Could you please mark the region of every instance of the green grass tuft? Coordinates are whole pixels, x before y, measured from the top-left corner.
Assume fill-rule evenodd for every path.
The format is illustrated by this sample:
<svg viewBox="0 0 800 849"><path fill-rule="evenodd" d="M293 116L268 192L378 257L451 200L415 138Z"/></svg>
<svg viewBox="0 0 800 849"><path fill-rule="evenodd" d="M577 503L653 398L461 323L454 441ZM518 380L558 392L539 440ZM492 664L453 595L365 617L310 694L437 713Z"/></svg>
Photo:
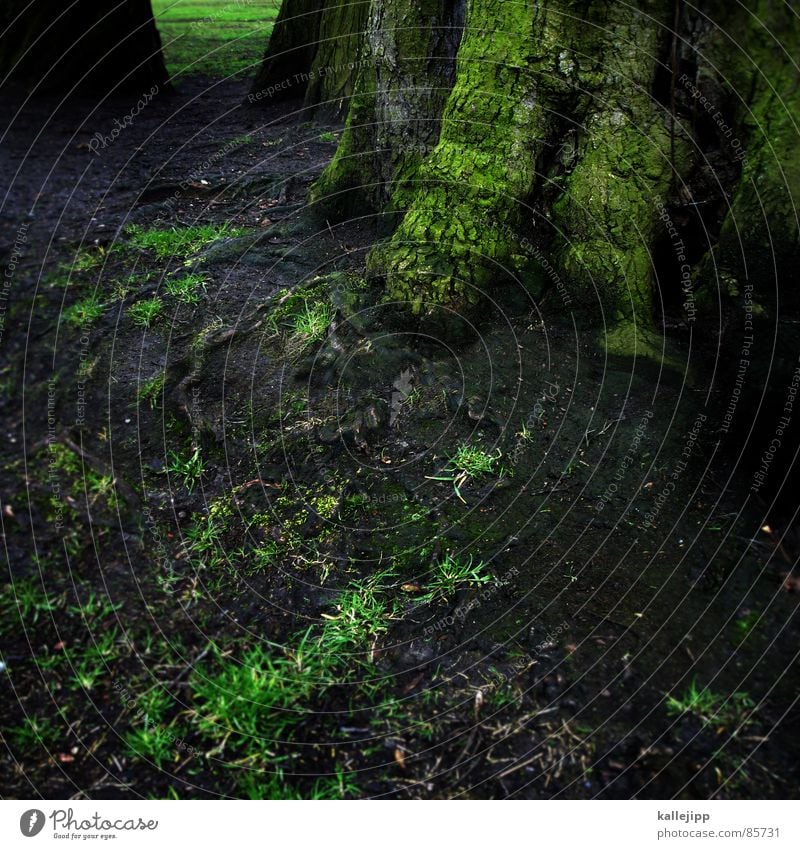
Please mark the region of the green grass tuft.
<svg viewBox="0 0 800 849"><path fill-rule="evenodd" d="M104 310L104 306L96 296L91 296L71 306L64 311L63 316L65 323L77 327L86 327L90 325L100 318Z"/></svg>
<svg viewBox="0 0 800 849"><path fill-rule="evenodd" d="M180 302L186 304L195 304L199 302L201 291L205 289L207 279L205 275L201 273L190 273L177 278L173 278L168 280L165 285L165 290L167 294L173 297Z"/></svg>
<svg viewBox="0 0 800 849"><path fill-rule="evenodd" d="M135 325L148 328L161 316L163 309L163 303L159 297L154 297L133 303L128 309L128 314Z"/></svg>
<svg viewBox="0 0 800 849"><path fill-rule="evenodd" d="M719 731L733 727L737 730L750 722L755 703L746 692L736 692L728 696L712 692L708 687L699 688L694 679L681 697L669 696L666 701L667 714L675 716L689 713L699 718L704 725Z"/></svg>
<svg viewBox="0 0 800 849"><path fill-rule="evenodd" d="M183 456L175 452L170 453L169 460L164 471L181 479L184 486L191 493L205 471L205 465L198 446L195 447L191 454Z"/></svg>
<svg viewBox="0 0 800 849"><path fill-rule="evenodd" d="M137 400L139 403L148 402L151 409L155 409L160 404L164 388L166 373L163 371L153 377L141 383L137 393Z"/></svg>
<svg viewBox="0 0 800 849"><path fill-rule="evenodd" d="M160 260L179 259L186 259L196 254L208 245L222 238L241 235L246 232L240 228L235 228L226 223L220 224L199 225L180 228L173 227L168 229L145 229L137 225L132 225L125 230L132 247L150 251Z"/></svg>
<svg viewBox="0 0 800 849"><path fill-rule="evenodd" d="M484 562L474 564L471 556L468 561L462 561L447 554L444 558L437 562L433 568L431 577L427 581L427 593L421 598L428 602L444 602L450 600L458 590L482 585L491 580L490 576L482 573L485 568Z"/></svg>

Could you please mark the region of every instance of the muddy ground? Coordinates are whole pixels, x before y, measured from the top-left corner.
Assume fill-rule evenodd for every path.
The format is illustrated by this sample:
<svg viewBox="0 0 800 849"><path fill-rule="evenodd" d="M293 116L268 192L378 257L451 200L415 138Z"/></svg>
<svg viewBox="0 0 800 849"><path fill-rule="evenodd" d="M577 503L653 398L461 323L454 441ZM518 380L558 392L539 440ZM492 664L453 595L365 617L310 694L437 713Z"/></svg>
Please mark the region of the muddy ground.
<svg viewBox="0 0 800 849"><path fill-rule="evenodd" d="M100 145L131 103L6 99L11 122L2 141L7 296L2 337L2 521L8 572L2 598L3 796L56 798L169 797L769 798L798 796L797 588L792 539L748 490L720 436L732 386L714 375L715 342L673 326L662 361L606 356L593 328L549 299L534 304L521 289L502 292L482 323L447 336L402 319L362 277L364 255L382 230L370 216L334 226L303 205L308 187L334 153L339 128L311 124L294 105L243 107L246 83L188 79L174 95L155 99L113 141ZM250 669L256 649L293 659L344 615L343 595L356 585L378 603L360 633L337 652L331 683L298 690L290 705L223 709L203 691L202 681L225 682L225 668ZM135 232L203 224L226 228L174 257L136 242ZM448 592L432 593L437 566L448 557L480 569ZM492 459L487 473L461 477L451 458L466 444ZM162 311L147 327L133 320L135 304L159 297ZM203 277L196 294L181 301L167 286L191 273ZM694 685L712 700L692 710L669 707ZM297 317L321 309L320 334L299 333ZM271 726L274 711L298 711L301 723ZM203 462L198 475L175 463L195 455ZM96 306L84 321L72 307Z"/></svg>

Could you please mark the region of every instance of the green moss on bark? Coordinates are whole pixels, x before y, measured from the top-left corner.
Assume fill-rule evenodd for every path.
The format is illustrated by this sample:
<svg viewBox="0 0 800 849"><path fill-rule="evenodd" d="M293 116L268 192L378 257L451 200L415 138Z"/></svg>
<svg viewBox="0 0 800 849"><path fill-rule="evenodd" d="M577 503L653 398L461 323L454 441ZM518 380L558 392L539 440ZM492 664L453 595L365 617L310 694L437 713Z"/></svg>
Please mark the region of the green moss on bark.
<svg viewBox="0 0 800 849"><path fill-rule="evenodd" d="M730 161L741 161L741 174L721 228L717 245L702 262L698 277L707 287L704 300L716 303L718 290L733 295L751 283L754 302L769 313L800 307L800 290L785 283L795 278L800 255L800 75L787 53L788 46L800 44L800 21L787 6L762 0L751 0L747 8L719 6L715 19L719 24L702 48L709 59L695 83L719 107L712 116L719 127L719 145Z"/></svg>
<svg viewBox="0 0 800 849"><path fill-rule="evenodd" d="M652 98L651 85L666 33L665 4L651 4L645 15L628 7L614 6L606 22L603 73L592 91L579 135L577 164L565 183L564 193L553 206L553 222L560 235L553 245L564 275L569 280L577 301L593 308L598 319L651 322L653 292L651 247L661 204L667 202L675 175L684 174L688 165L688 143L679 132L673 144L671 123L664 108Z"/></svg>
<svg viewBox="0 0 800 849"><path fill-rule="evenodd" d="M324 207L331 217L343 217L358 209L391 211L402 207L401 196L413 182L422 159L435 145L439 136L440 116L453 82L454 57L460 36L459 16L452 0L384 0L371 4L366 23L366 35L359 52L359 71L344 133L335 157L313 189L311 199Z"/></svg>
<svg viewBox="0 0 800 849"><path fill-rule="evenodd" d="M536 155L549 132L552 117L537 95L536 80L544 65L553 63L564 19L557 4L536 6L499 0L475 0L469 6L466 28L458 55L456 82L444 111L439 142L419 168L415 180L399 187L393 200L398 207L409 206L406 215L389 243L374 250L369 261L370 272L386 277L388 298L408 301L417 313L431 302L461 306L478 302L481 291L511 263L522 206L536 182Z"/></svg>

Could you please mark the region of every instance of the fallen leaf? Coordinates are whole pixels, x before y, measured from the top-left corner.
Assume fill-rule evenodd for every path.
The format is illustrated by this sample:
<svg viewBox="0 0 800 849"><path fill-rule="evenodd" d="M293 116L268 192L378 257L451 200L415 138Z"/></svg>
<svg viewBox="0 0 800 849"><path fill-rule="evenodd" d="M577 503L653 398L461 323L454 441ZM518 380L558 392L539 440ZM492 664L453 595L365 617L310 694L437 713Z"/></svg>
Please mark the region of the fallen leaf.
<svg viewBox="0 0 800 849"><path fill-rule="evenodd" d="M395 748L394 753L394 758L397 763L402 769L406 769L405 757L403 751L399 748Z"/></svg>

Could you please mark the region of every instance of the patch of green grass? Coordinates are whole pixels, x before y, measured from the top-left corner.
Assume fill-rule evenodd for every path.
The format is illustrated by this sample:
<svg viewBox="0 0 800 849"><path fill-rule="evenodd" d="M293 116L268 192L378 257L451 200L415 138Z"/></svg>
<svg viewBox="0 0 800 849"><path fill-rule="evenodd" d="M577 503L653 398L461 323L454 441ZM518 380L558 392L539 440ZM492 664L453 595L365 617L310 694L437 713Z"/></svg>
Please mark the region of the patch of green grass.
<svg viewBox="0 0 800 849"><path fill-rule="evenodd" d="M669 696L665 702L668 715L682 715L688 713L698 717L704 725L719 731L733 727L737 729L749 723L755 704L746 692L736 692L728 696L712 692L708 687L699 688L694 679L681 696L677 697Z"/></svg>
<svg viewBox="0 0 800 849"><path fill-rule="evenodd" d="M135 325L148 328L161 316L163 309L163 303L159 297L152 297L152 298L141 300L131 305L128 309L128 314Z"/></svg>
<svg viewBox="0 0 800 849"><path fill-rule="evenodd" d="M153 0L153 10L161 36L167 69L171 76L200 74L211 77L225 77L231 74L239 76L254 73L262 57L280 7L280 0L256 0L234 3L223 1L211 3L206 0Z"/></svg>
<svg viewBox="0 0 800 849"><path fill-rule="evenodd" d="M47 459L49 464L54 468L71 475L78 474L82 468L81 458L73 451L61 443L57 442L51 442L47 448Z"/></svg>
<svg viewBox="0 0 800 849"><path fill-rule="evenodd" d="M300 725L308 719L311 697L330 681L329 670L324 655L306 635L294 651L259 644L238 657L225 656L217 650L213 661L196 670L190 681L195 711L195 725L200 735L217 743L211 751L217 755L227 748L243 757L261 761L274 744L291 739Z"/></svg>
<svg viewBox="0 0 800 849"><path fill-rule="evenodd" d="M0 627L4 630L18 628L20 619L27 625L36 624L43 615L51 616L65 605L65 597L63 593L56 594L48 593L38 580L31 578L17 580L10 584L5 585L0 592Z"/></svg>
<svg viewBox="0 0 800 849"><path fill-rule="evenodd" d="M477 478L496 473L497 469L497 463L502 455L499 448L491 455L480 447L462 444L450 460L446 469L470 478Z"/></svg>
<svg viewBox="0 0 800 849"><path fill-rule="evenodd" d="M98 635L94 634L88 635L86 644L79 647L71 649L67 646L66 653L73 666L72 689L90 691L109 677L109 664L119 656L118 636L117 628L113 628Z"/></svg>
<svg viewBox="0 0 800 849"><path fill-rule="evenodd" d="M324 338L333 318L333 309L327 302L310 303L306 302L301 310L294 317L292 323L292 331L295 338L301 340L306 347Z"/></svg>
<svg viewBox="0 0 800 849"><path fill-rule="evenodd" d="M393 617L392 610L386 601L379 596L374 581L354 585L339 596L335 604L336 614L324 614L325 622L319 637L320 646L325 653L338 658L342 652L349 653L362 646L367 645L388 632Z"/></svg>
<svg viewBox="0 0 800 849"><path fill-rule="evenodd" d="M205 471L205 464L200 452L199 446L195 446L193 451L187 455L181 455L176 452L171 452L164 471L169 474L180 478L185 488L191 493Z"/></svg>
<svg viewBox="0 0 800 849"><path fill-rule="evenodd" d="M331 800L357 797L359 789L351 774L337 768L334 775L316 779L308 792L303 792L288 785L281 768L270 774L248 770L238 783L239 789L243 797L252 800Z"/></svg>
<svg viewBox="0 0 800 849"><path fill-rule="evenodd" d="M40 746L50 750L64 737L65 731L62 725L56 723L48 717L27 716L21 725L10 728L6 733L11 742L19 749L29 754Z"/></svg>
<svg viewBox="0 0 800 849"><path fill-rule="evenodd" d="M115 280L111 286L111 297L116 300L123 300L130 294L141 288L152 276L150 272L142 274L129 274Z"/></svg>
<svg viewBox="0 0 800 849"><path fill-rule="evenodd" d="M135 706L136 714L134 720L142 725L133 728L126 733L124 739L129 752L134 756L146 758L160 767L165 763L175 760L178 754L175 744L176 734L164 718L175 702L159 685L137 697Z"/></svg>
<svg viewBox="0 0 800 849"><path fill-rule="evenodd" d="M201 273L190 273L177 278L172 278L167 281L165 285L165 290L167 294L175 298L180 302L186 304L195 304L199 302L201 291L205 289L207 279L205 275Z"/></svg>
<svg viewBox="0 0 800 849"><path fill-rule="evenodd" d="M63 264L61 269L75 272L88 271L94 269L103 262L107 255L106 249L101 246L83 246L77 250L72 262Z"/></svg>
<svg viewBox="0 0 800 849"><path fill-rule="evenodd" d="M331 132L327 131L319 134L319 141L328 143L336 141L336 136Z"/></svg>
<svg viewBox="0 0 800 849"><path fill-rule="evenodd" d="M483 585L491 580L491 576L484 574L485 565L482 561L474 565L472 557L465 561L460 560L448 554L434 565L431 575L426 582L427 592L422 598L425 602L442 602L451 599L459 589Z"/></svg>
<svg viewBox="0 0 800 849"><path fill-rule="evenodd" d="M277 561L280 549L278 543L272 540L268 540L250 553L250 558L251 562L250 571L255 572L261 571L270 567Z"/></svg>
<svg viewBox="0 0 800 849"><path fill-rule="evenodd" d="M96 321L103 313L104 309L103 305L96 296L91 296L76 303L64 310L63 317L65 323L75 327L87 327Z"/></svg>
<svg viewBox="0 0 800 849"><path fill-rule="evenodd" d="M196 254L208 245L222 238L241 235L246 232L240 228L235 228L226 223L220 224L197 225L179 228L173 227L166 229L146 229L136 225L130 226L125 230L132 247L150 251L160 260L186 259Z"/></svg>
<svg viewBox="0 0 800 849"><path fill-rule="evenodd" d="M438 476L428 476L430 480L452 481L456 495L463 502L460 489L468 480L476 480L492 474L503 474L504 470L497 465L502 456L502 452L497 448L494 453L490 454L479 447L464 443L458 447L455 453L449 460L444 470L447 474Z"/></svg>
<svg viewBox="0 0 800 849"><path fill-rule="evenodd" d="M146 759L152 762L159 768L175 759L179 753L174 744L176 734L166 727L157 723L153 724L145 717L144 724L140 727L133 728L125 734L124 741L130 755Z"/></svg>
<svg viewBox="0 0 800 849"><path fill-rule="evenodd" d="M96 625L100 622L113 614L122 607L122 603L114 603L106 596L96 596L93 591L89 593L85 600L81 603L68 607L68 612L73 615L78 615L89 625Z"/></svg>
<svg viewBox="0 0 800 849"><path fill-rule="evenodd" d="M160 373L141 383L137 392L137 401L140 403L148 402L151 409L155 409L160 403L162 398L166 375L164 370Z"/></svg>
<svg viewBox="0 0 800 849"><path fill-rule="evenodd" d="M88 469L84 479L87 494L90 506L95 504L99 501L104 502L108 509L115 510L118 508L119 504L116 488L116 482L113 476L106 474L102 474L93 469Z"/></svg>

